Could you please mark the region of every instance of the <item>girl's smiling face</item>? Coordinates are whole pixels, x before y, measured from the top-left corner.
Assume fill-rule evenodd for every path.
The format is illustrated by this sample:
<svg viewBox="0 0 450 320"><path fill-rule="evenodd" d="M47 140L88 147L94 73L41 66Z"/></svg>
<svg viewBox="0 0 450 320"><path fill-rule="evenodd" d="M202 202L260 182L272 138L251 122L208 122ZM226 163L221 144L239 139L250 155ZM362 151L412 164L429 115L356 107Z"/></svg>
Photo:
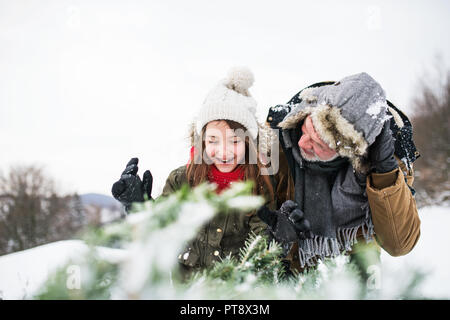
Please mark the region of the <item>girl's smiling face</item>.
<svg viewBox="0 0 450 320"><path fill-rule="evenodd" d="M302 126L302 135L298 143L302 155L305 160L312 161L330 161L334 159L338 156L335 150L331 149L319 136L314 127L311 117L307 116Z"/></svg>
<svg viewBox="0 0 450 320"><path fill-rule="evenodd" d="M238 166L236 165L243 163L245 156L245 140L236 134L234 130L230 128L226 121L220 120L212 121L207 124L205 132L205 150L206 154L220 172L231 172Z"/></svg>

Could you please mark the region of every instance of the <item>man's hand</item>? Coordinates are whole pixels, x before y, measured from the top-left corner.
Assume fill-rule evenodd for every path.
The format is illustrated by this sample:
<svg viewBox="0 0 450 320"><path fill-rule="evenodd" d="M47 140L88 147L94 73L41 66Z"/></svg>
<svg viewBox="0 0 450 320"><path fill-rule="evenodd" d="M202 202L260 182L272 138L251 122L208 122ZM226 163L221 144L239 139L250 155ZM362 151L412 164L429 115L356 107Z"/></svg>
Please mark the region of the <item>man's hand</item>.
<svg viewBox="0 0 450 320"><path fill-rule="evenodd" d="M373 144L369 148L369 158L371 165L374 169L376 173L384 173L389 172L397 168L398 164L394 156L395 147L394 144L394 138L390 129L390 122L389 120L385 122L383 127L380 133L376 138Z"/></svg>
<svg viewBox="0 0 450 320"><path fill-rule="evenodd" d="M304 214L298 207L297 203L291 200L287 200L282 205L280 209L276 211L271 211L265 206L260 208L257 213L258 217L266 223L269 227L269 229L272 233L276 241L283 243L289 243L297 241L300 239L304 240L312 237L310 222L304 218Z"/></svg>
<svg viewBox="0 0 450 320"><path fill-rule="evenodd" d="M124 205L127 212L128 212L133 202L143 202L145 199L145 195L148 199L152 199L151 195L153 180L153 178L149 170L145 171L143 177L142 182L140 178L137 174L138 170L138 158L132 158L128 163L119 180L113 184L112 189L112 193L113 197L119 201Z"/></svg>

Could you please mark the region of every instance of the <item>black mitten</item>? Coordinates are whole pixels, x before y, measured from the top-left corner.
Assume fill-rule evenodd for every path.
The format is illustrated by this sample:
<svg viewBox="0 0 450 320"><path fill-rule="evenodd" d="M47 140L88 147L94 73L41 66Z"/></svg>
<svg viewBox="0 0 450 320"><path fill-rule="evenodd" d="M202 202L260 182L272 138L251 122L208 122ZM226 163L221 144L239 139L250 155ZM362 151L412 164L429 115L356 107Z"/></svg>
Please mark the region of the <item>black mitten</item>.
<svg viewBox="0 0 450 320"><path fill-rule="evenodd" d="M394 156L395 147L394 144L395 140L390 129L390 122L389 120L385 122L383 127L380 133L376 138L373 144L369 148L369 158L370 162L376 173L384 173L389 172L397 168L398 164Z"/></svg>
<svg viewBox="0 0 450 320"><path fill-rule="evenodd" d="M138 170L138 158L132 158L128 163L119 180L113 184L112 189L112 193L113 197L123 204L127 212L129 211L133 202L143 202L145 199L145 195L148 199L152 199L151 195L153 180L152 176L149 170L145 171L143 177L143 182L137 174Z"/></svg>
<svg viewBox="0 0 450 320"><path fill-rule="evenodd" d="M304 240L312 237L310 222L304 218L304 214L298 207L297 203L291 200L287 200L282 205L280 209L276 211L269 210L266 206L260 208L257 213L258 217L267 224L276 241L283 243L289 243L297 241L300 239Z"/></svg>

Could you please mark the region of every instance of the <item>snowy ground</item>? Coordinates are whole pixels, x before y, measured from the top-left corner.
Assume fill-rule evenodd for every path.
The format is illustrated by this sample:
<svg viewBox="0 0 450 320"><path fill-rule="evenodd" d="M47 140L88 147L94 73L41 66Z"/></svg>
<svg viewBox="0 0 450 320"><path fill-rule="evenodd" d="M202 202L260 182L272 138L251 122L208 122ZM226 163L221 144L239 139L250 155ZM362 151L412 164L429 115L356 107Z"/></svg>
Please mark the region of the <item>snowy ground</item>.
<svg viewBox="0 0 450 320"><path fill-rule="evenodd" d="M402 270L413 268L428 272L421 291L424 296L432 298L450 298L450 234L449 230L450 224L450 208L442 206L433 206L421 209L419 213L422 222L421 229L421 237L417 245L411 253L402 257L390 257L387 253L382 254L383 268L396 278L383 277L383 286L390 286L391 281L398 282L403 280L397 276L402 274ZM0 257L0 297L4 299L24 299L31 298L33 294L46 279L49 273L70 260L85 253L88 249L83 242L76 240L67 240L53 243ZM98 248L98 253L107 259L111 260L123 258L125 252L117 249Z"/></svg>
<svg viewBox="0 0 450 320"><path fill-rule="evenodd" d="M30 299L53 271L65 265L70 261L75 260L79 257L87 253L89 249L87 245L81 240L68 240L51 243L19 252L14 253L0 257L0 298L5 299ZM97 248L97 253L102 257L113 262L118 259L121 259L125 253L121 249L101 248Z"/></svg>
<svg viewBox="0 0 450 320"><path fill-rule="evenodd" d="M442 206L431 206L422 208L419 212L421 223L421 237L412 252L405 256L399 257L392 257L383 251L382 256L382 262L386 269L391 271L395 274L401 274L401 270L413 268L418 268L422 271L428 272L421 291L426 297L435 298L443 298L450 299L450 207Z"/></svg>

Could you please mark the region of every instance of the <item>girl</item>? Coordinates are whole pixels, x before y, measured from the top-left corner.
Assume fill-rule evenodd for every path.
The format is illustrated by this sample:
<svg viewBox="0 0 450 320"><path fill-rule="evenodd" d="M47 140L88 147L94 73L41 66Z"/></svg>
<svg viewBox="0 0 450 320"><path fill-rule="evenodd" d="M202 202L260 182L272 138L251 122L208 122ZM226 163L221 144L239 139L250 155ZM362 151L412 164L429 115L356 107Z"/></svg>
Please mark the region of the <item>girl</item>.
<svg viewBox="0 0 450 320"><path fill-rule="evenodd" d="M174 170L170 173L162 192L163 197L179 189L184 184L194 187L204 182L208 182L217 184L216 192L220 193L236 181L252 180L254 184L253 193L264 197L269 208L276 211L285 200L293 198L292 178L288 175L287 163L281 163L276 175L263 175L264 166L257 151L257 140L262 141L262 135L270 129L259 124L256 117L256 102L247 91L253 82L253 75L247 68L235 68L230 71L227 78L221 81L208 95L191 130L191 157L189 163ZM197 235L178 257L183 270L189 272L211 266L216 261L228 255L238 258L239 250L251 232L258 234L268 227L254 212L247 213L232 212L225 215L217 215L201 228ZM129 207L130 197L122 197L128 190L142 190L141 195L135 196L134 201L142 201L145 193L150 197L151 189L151 175L149 171L144 172L144 179L141 184L137 174L137 158L131 160L123 175L131 179L128 183L118 181L113 188L113 196ZM139 184L136 188L136 180ZM281 161L285 158L280 156Z"/></svg>

